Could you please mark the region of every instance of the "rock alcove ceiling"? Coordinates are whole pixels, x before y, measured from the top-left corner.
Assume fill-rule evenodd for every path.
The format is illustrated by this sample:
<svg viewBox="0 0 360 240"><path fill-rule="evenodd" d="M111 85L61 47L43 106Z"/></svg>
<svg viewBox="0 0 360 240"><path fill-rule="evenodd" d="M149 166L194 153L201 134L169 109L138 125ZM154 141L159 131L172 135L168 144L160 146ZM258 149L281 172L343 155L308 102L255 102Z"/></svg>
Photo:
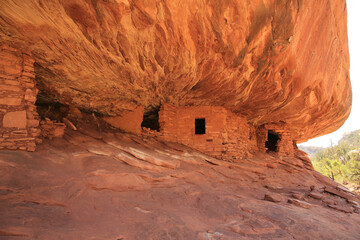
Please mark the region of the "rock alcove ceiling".
<svg viewBox="0 0 360 240"><path fill-rule="evenodd" d="M247 118L253 124L282 121L288 122L295 139L299 142L334 131L343 124L350 112L351 98L345 0L304 1L300 0L211 1L199 0L174 1L156 0L152 1L98 0L64 0L60 1L36 0L7 0L0 2L0 44L5 44L32 55L35 61L36 82L40 92L39 99L46 102L69 105L104 115L115 116L141 105L148 108L166 102L176 106L193 105L204 105L223 106L232 111Z"/></svg>

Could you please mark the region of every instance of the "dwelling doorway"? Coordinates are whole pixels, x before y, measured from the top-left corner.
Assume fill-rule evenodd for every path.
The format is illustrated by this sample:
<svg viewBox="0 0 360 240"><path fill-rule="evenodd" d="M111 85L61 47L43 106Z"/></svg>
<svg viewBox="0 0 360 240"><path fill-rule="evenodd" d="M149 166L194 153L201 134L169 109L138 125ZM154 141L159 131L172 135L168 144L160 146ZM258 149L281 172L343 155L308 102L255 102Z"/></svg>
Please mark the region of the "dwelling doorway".
<svg viewBox="0 0 360 240"><path fill-rule="evenodd" d="M280 139L279 134L271 130L269 130L268 133L268 138L266 142L265 143L265 147L267 148L267 152L278 152L278 143Z"/></svg>
<svg viewBox="0 0 360 240"><path fill-rule="evenodd" d="M141 124L141 128L142 127L148 128L152 130L159 131L160 126L159 121L159 114L160 106L150 106L146 108L143 115L143 120Z"/></svg>

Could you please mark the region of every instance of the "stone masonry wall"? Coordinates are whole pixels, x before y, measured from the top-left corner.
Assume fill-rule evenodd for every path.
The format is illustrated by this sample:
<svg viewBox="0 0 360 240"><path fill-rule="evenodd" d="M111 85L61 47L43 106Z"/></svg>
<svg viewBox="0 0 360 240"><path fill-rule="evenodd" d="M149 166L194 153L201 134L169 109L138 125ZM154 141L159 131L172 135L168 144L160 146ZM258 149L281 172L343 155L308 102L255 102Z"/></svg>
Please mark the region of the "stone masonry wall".
<svg viewBox="0 0 360 240"><path fill-rule="evenodd" d="M277 144L278 149L277 151L279 155L283 155L294 156L294 152L295 150L293 141L290 130L289 129L286 123L282 122L279 122L275 123L270 123L262 125L257 128L257 141L258 149L263 152L266 152L267 150L265 147L265 142L267 141L268 135L268 131L271 130L279 135L280 139Z"/></svg>
<svg viewBox="0 0 360 240"><path fill-rule="evenodd" d="M35 106L36 96L38 91L35 86L34 79L35 79L34 66L34 60L29 56L19 52L15 49L5 46L0 46L0 149L17 149L31 151L35 151L36 143L41 141L39 137L41 133L39 126L39 117Z"/></svg>
<svg viewBox="0 0 360 240"><path fill-rule="evenodd" d="M161 108L159 114L160 132L161 136L164 140L178 142L192 147L204 153L217 157L232 161L245 156L253 150L256 150L256 141L252 140L250 134L251 127L245 118L240 117L222 107L214 106L174 107L165 103ZM195 134L195 118L205 118L206 134Z"/></svg>
<svg viewBox="0 0 360 240"><path fill-rule="evenodd" d="M253 152L257 151L256 136L254 133L256 129L251 125L249 125L246 118L240 117L236 115L230 111L227 111L227 117L226 124L227 122L226 130L227 136L226 153L225 155L227 158L236 159L251 155Z"/></svg>

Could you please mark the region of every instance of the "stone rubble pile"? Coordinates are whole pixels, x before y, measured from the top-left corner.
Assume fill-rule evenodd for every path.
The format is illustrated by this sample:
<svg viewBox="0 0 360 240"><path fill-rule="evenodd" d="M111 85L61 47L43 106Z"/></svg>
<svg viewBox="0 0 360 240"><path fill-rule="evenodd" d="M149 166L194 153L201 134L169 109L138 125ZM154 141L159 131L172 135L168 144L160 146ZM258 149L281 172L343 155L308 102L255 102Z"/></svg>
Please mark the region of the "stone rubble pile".
<svg viewBox="0 0 360 240"><path fill-rule="evenodd" d="M44 138L53 139L51 138L61 137L64 135L64 131L66 127L64 123L59 123L55 121L48 119L50 118L45 118L45 119L40 121L41 135Z"/></svg>

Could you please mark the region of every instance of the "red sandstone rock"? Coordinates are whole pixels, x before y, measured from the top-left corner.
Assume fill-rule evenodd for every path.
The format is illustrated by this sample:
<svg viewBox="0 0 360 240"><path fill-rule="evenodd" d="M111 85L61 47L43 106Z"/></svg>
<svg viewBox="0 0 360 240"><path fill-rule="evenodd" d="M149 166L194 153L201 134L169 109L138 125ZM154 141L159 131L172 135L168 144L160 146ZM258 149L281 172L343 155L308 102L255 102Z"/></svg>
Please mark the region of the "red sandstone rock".
<svg viewBox="0 0 360 240"><path fill-rule="evenodd" d="M351 204L356 206L360 206L359 202L357 201L352 200L348 199L347 198L347 202Z"/></svg>
<svg viewBox="0 0 360 240"><path fill-rule="evenodd" d="M341 206L335 205L330 204L327 206L333 209L347 213L352 213L353 211L353 209L354 208Z"/></svg>
<svg viewBox="0 0 360 240"><path fill-rule="evenodd" d="M213 238L236 239L243 236L266 239L293 238L302 228L297 225L295 230L284 221L282 216L295 222L301 217L304 229L308 230L309 216L284 203L276 204L276 211L272 211L270 203L258 200L264 193L263 184L273 181L294 187L320 183L309 175L312 169L311 162L294 149L294 143L335 129L341 125L349 113L351 95L348 74L348 63L345 4L343 0L331 1L275 2L271 0L256 2L229 1L225 3L206 1L173 3L164 1L120 3L115 1L46 1L14 0L0 3L0 44L6 43L0 47L0 110L1 128L0 149L35 151L36 143L41 142L35 105L37 91L35 84L34 57L36 61L37 86L41 88L44 99L116 117L106 117L109 123L124 130L140 134L143 106L163 106L160 112L161 132L147 131L148 136L156 136L160 139L177 141L213 156L240 163L225 163L189 149L182 151L164 148L165 143L133 137L127 143L107 134L105 141L100 133L90 135L88 131L69 132L64 139L55 139L40 152L27 155L3 155L4 159L9 156L17 162L38 159L30 164L13 165L0 162L1 179L8 185L0 186L0 190L10 194L1 199L11 211L4 211L0 217L0 235L50 239L55 238L51 229L68 239L79 238L120 239L126 232L129 239L157 238L164 235L179 239ZM264 162L245 167L250 164L242 159L253 151L265 152L270 130L282 137L274 146L280 155L290 155L279 159L280 169L268 170ZM341 223L333 223L326 218L327 208L314 208L314 214L328 223L315 223L324 231L313 237L320 239L353 234L332 232L329 224L342 227ZM42 136L50 138L63 136L65 126L47 119L41 122ZM286 188L267 186L278 193L265 194L265 200L279 202ZM356 198L345 190L340 188L326 191L351 200ZM196 134L194 119L204 119L207 124L203 133ZM25 208L24 216L19 223L23 227L30 222L31 229L12 228ZM289 199L290 203L306 208L313 206L297 199ZM11 121L15 112L24 112L21 122ZM353 217L349 224L356 235L358 217ZM287 182L293 175L288 173L301 174L301 181ZM78 227L64 234L64 222ZM345 212L352 208L343 204L332 208ZM64 117L64 123L75 131L77 126ZM93 233L89 224L83 229L84 221L97 227ZM208 230L209 225L224 232ZM35 203L37 211L28 211ZM17 208L20 200L24 208Z"/></svg>
<svg viewBox="0 0 360 240"><path fill-rule="evenodd" d="M226 159L232 161L237 158L244 157L251 150L255 151L258 150L257 144L265 145L265 139L258 139L257 136L252 136L256 131L254 126L249 125L246 119L236 115L222 107L216 106L197 106L177 107L167 104L163 104L160 109L159 114L159 119L161 139L177 142L190 146L202 152L214 157ZM200 127L202 131L197 132L197 121L201 121ZM286 140L284 143L289 144Z"/></svg>
<svg viewBox="0 0 360 240"><path fill-rule="evenodd" d="M356 206L354 206L354 212L360 214L360 207Z"/></svg>
<svg viewBox="0 0 360 240"><path fill-rule="evenodd" d="M0 97L0 105L4 105L17 106L21 104L22 98L6 97Z"/></svg>
<svg viewBox="0 0 360 240"><path fill-rule="evenodd" d="M336 195L343 198L347 200L353 200L355 199L353 195L354 194L350 192L346 192L340 191L331 187L326 187L324 191L331 194Z"/></svg>
<svg viewBox="0 0 360 240"><path fill-rule="evenodd" d="M274 164L272 163L268 163L265 165L269 168L270 168L274 169L278 167Z"/></svg>
<svg viewBox="0 0 360 240"><path fill-rule="evenodd" d="M69 115L71 115L73 117L80 119L82 118L82 115L81 111L77 108L70 106L69 109Z"/></svg>
<svg viewBox="0 0 360 240"><path fill-rule="evenodd" d="M302 193L294 193L293 192L292 197L298 200L304 200L304 194Z"/></svg>
<svg viewBox="0 0 360 240"><path fill-rule="evenodd" d="M271 185L266 185L265 187L271 190L282 190L283 188L283 187Z"/></svg>
<svg viewBox="0 0 360 240"><path fill-rule="evenodd" d="M53 133L53 136L57 138L62 137L63 137L66 126L62 123L55 123L55 130L54 128L52 135Z"/></svg>
<svg viewBox="0 0 360 240"><path fill-rule="evenodd" d="M15 128L26 128L27 124L26 115L26 111L17 111L15 112L9 112L4 115L2 127Z"/></svg>
<svg viewBox="0 0 360 240"><path fill-rule="evenodd" d="M75 131L77 130L77 128L71 121L66 118L63 118L62 120L67 127Z"/></svg>
<svg viewBox="0 0 360 240"><path fill-rule="evenodd" d="M304 201L303 201L296 199L288 199L288 202L297 206L308 209L312 207L312 205Z"/></svg>
<svg viewBox="0 0 360 240"><path fill-rule="evenodd" d="M339 185L335 188L337 189L351 194L351 195L355 194L352 192L344 186L340 185Z"/></svg>
<svg viewBox="0 0 360 240"><path fill-rule="evenodd" d="M5 85L0 85L0 91L11 91L18 92L22 90L17 86Z"/></svg>
<svg viewBox="0 0 360 240"><path fill-rule="evenodd" d="M141 132L141 123L143 119L143 113L144 109L141 105L133 109L133 111L127 112L122 115L123 116L111 117L104 117L103 120L108 123L112 126L123 130L127 132L135 133L136 134L140 134Z"/></svg>
<svg viewBox="0 0 360 240"><path fill-rule="evenodd" d="M176 106L195 105L222 106L246 118L251 124L260 125L265 123L284 121L289 125L293 139L299 142L333 131L340 127L350 113L351 95L346 19L346 0L273 1L197 1L165 2L160 0L135 2L70 0L64 1L14 0L2 1L0 13L2 30L0 34L1 43L9 44L12 48L30 52L36 61L38 84L44 98L111 116L120 116L137 105L147 106L162 103L170 103ZM19 59L9 56L1 57L0 72L12 75L23 71ZM24 72L23 76L34 78L33 72Z"/></svg>
<svg viewBox="0 0 360 240"><path fill-rule="evenodd" d="M26 149L26 151L33 152L36 150L36 146L28 146Z"/></svg>
<svg viewBox="0 0 360 240"><path fill-rule="evenodd" d="M27 71L33 72L33 63L27 55L17 50L7 46L3 45L0 48L0 108L0 134L3 138L0 144L0 148L15 150L16 149L24 150L28 149L34 152L35 148L35 143L40 139L32 138L31 137L37 137L40 135L32 134L38 125L38 115L34 106L36 98L37 91L34 87L34 79L24 76L23 73Z"/></svg>
<svg viewBox="0 0 360 240"><path fill-rule="evenodd" d="M6 239L16 235L21 239L50 239L59 238L71 240L86 239L155 239L172 238L182 240L197 239L293 239L294 235L298 239L359 239L360 214L341 213L326 206L320 201L312 200L312 210L305 209L288 204L283 201L276 203L260 200L265 194L275 195L263 187L270 182L275 186L281 184L284 188L276 191L276 195L285 199L292 191L305 192L308 186L331 186L336 183L329 180L331 184L322 183L320 173L315 179L306 168L297 168L296 175L287 173L285 164L275 170L266 168L266 163L273 159L272 155L264 154L247 159L240 159L238 163L231 163L221 160L213 160L216 165L204 160L212 158L183 145L161 141L151 138L146 139L132 134L106 133L106 128L95 137L67 129L64 138L48 140L33 153L24 154L18 151L0 151L0 186L2 211L0 215L0 235ZM174 168L156 165L143 154L132 155L137 151L165 161L170 157L180 163ZM351 208L349 203L342 199L337 206ZM95 130L84 128L83 132ZM46 125L54 121L46 120ZM338 198L324 193L328 197Z"/></svg>
<svg viewBox="0 0 360 240"><path fill-rule="evenodd" d="M27 89L25 93L24 99L27 101L28 101L34 104L36 101L36 97L33 91L34 90L28 89Z"/></svg>
<svg viewBox="0 0 360 240"><path fill-rule="evenodd" d="M21 58L20 60L17 56L10 54L12 55L7 54L6 51L2 51L0 51L0 73L6 76L16 76L20 74L21 74L22 68L22 67ZM18 50L13 49L11 50L6 46L2 45L2 50L5 48L8 48L8 49L5 50L16 51Z"/></svg>
<svg viewBox="0 0 360 240"><path fill-rule="evenodd" d="M273 202L281 202L281 197L279 195L271 194L265 194L264 199L265 200Z"/></svg>
<svg viewBox="0 0 360 240"><path fill-rule="evenodd" d="M325 204L332 205L336 204L335 203L334 200L326 198L322 200Z"/></svg>
<svg viewBox="0 0 360 240"><path fill-rule="evenodd" d="M29 127L38 127L39 125L39 120L27 120L27 123Z"/></svg>
<svg viewBox="0 0 360 240"><path fill-rule="evenodd" d="M19 81L14 80L10 80L6 79L5 78L4 83L8 85L19 86L20 85ZM3 78L5 76L6 77L8 76L3 75Z"/></svg>
<svg viewBox="0 0 360 240"><path fill-rule="evenodd" d="M34 131L33 135L37 136L41 134L42 137L51 139L55 137L55 138L59 138L63 137L64 133L64 131L66 127L64 123L56 123L56 122L49 119L45 119L47 120L41 120L40 125L41 132L38 129L34 130Z"/></svg>
<svg viewBox="0 0 360 240"><path fill-rule="evenodd" d="M309 193L309 196L316 199L322 199L323 195L320 193L312 191L312 192Z"/></svg>
<svg viewBox="0 0 360 240"><path fill-rule="evenodd" d="M31 132L33 133L31 133L33 137L38 138L36 137L40 136L41 132L41 130L37 128L31 128Z"/></svg>
<svg viewBox="0 0 360 240"><path fill-rule="evenodd" d="M22 138L27 137L28 133L28 131L26 130L19 130L17 131L12 131L10 134L10 136L12 136L16 138Z"/></svg>

